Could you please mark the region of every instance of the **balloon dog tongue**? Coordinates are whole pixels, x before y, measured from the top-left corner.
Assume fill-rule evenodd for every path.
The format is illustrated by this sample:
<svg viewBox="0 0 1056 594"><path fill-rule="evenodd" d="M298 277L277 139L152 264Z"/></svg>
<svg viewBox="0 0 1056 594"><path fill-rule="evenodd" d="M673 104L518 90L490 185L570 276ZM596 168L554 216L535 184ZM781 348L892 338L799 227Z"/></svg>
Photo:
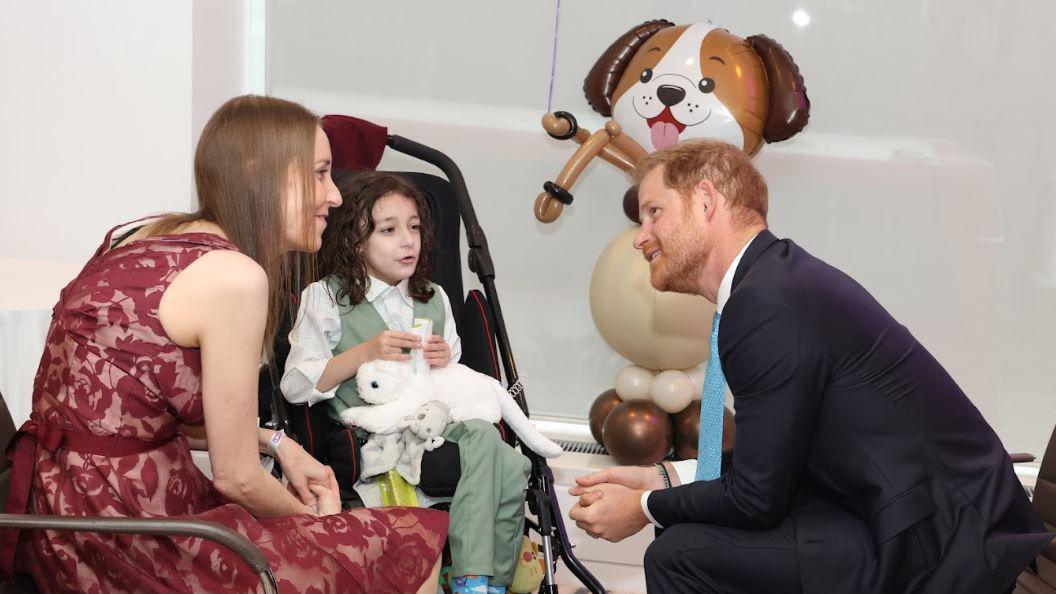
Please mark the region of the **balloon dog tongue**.
<svg viewBox="0 0 1056 594"><path fill-rule="evenodd" d="M671 112L670 108L665 108L658 116L648 119L647 123L650 129L652 143L656 150L660 150L678 142L679 136L686 127L685 125L675 119Z"/></svg>

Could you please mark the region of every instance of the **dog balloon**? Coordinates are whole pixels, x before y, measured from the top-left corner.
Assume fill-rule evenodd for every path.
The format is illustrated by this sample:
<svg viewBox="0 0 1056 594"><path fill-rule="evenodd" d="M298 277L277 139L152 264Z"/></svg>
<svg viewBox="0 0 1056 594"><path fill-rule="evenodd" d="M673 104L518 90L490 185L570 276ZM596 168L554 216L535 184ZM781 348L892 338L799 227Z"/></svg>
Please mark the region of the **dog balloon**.
<svg viewBox="0 0 1056 594"><path fill-rule="evenodd" d="M574 139L581 145L554 182L546 182L535 203L535 216L544 224L558 219L564 205L572 201L571 187L585 166L597 155L628 172L647 154L685 139L708 137L727 141L754 155L764 143L789 139L804 128L809 116L809 102L798 68L788 53L770 38L760 34L743 39L709 23L676 26L667 20L653 20L637 26L616 40L600 57L584 80L584 90L591 108L610 119L602 129L592 133L579 127L574 117L566 112L546 113L541 121L545 130L556 139Z"/></svg>
<svg viewBox="0 0 1056 594"><path fill-rule="evenodd" d="M809 115L809 102L801 75L791 56L777 42L760 34L743 39L707 22L678 26L666 20L652 20L635 27L616 40L595 63L583 83L587 101L594 110L609 119L603 128L592 133L578 126L575 117L565 111L544 114L542 127L555 139L573 139L580 145L555 180L546 182L534 205L534 214L543 224L555 221L573 197L570 189L586 165L597 156L628 172L649 154L686 139L707 137L727 141L753 156L766 143L787 140L805 128ZM700 394L699 368L694 367L708 357L710 328L684 323L690 319L708 320L715 308L701 297L658 293L649 284L648 264L630 246L633 229L621 232L600 255L591 280L590 299L595 324L608 345L635 364L621 373L660 379L680 389L659 399L671 410L685 403L684 387L691 384L696 395ZM639 391L656 400L657 387L616 381L616 393L622 399L634 399ZM632 187L623 198L622 209L634 222L638 223L637 191Z"/></svg>

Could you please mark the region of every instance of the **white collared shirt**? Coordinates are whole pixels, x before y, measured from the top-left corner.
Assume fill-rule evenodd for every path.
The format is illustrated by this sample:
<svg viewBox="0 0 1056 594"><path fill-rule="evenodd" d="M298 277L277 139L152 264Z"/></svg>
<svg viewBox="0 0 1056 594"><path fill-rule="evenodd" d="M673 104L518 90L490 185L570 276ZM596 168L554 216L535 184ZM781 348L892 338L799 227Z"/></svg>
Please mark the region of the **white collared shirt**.
<svg viewBox="0 0 1056 594"><path fill-rule="evenodd" d="M291 348L279 386L287 401L294 404L313 404L335 397L338 385L323 393L316 387L341 338L341 323L337 304L326 280L321 280L309 285L302 293L297 317L289 337ZM371 276L365 299L373 306L390 329L408 331L412 326L414 315L414 303L409 291L409 283L406 279L393 286ZM461 347L448 296L439 288L444 306L444 338L451 350L451 363L459 362Z"/></svg>
<svg viewBox="0 0 1056 594"><path fill-rule="evenodd" d="M747 249L757 235L750 240L743 246L726 271L720 283L716 298L716 312L721 315L725 305L731 295L734 276L741 260ZM697 466L697 459L689 459L671 463L682 485L695 481ZM641 498L642 509L649 521L658 527L663 528L652 516L648 507L648 498L652 491L645 491Z"/></svg>

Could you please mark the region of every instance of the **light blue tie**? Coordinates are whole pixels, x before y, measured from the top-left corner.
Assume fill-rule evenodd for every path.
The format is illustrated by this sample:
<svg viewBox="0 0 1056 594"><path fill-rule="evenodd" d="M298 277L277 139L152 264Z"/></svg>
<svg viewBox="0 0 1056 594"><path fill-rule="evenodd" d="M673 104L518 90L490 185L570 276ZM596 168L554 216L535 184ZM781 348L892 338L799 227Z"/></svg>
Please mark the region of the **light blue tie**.
<svg viewBox="0 0 1056 594"><path fill-rule="evenodd" d="M726 385L720 362L717 342L719 329L720 315L717 311L713 318L713 327L710 342L710 355L707 365L701 401L699 439L698 437L698 461L695 480L712 480L720 477L722 437L725 391Z"/></svg>

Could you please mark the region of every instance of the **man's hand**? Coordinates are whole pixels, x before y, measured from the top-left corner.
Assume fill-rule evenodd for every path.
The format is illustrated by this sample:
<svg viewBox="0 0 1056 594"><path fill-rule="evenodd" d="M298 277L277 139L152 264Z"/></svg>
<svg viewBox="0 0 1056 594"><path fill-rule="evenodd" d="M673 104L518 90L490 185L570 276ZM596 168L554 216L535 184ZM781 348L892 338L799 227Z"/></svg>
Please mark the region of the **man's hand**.
<svg viewBox="0 0 1056 594"><path fill-rule="evenodd" d="M630 489L645 490L653 490L665 488L663 482L655 467L651 466L622 466L612 467L581 477L576 478L576 485L571 488L569 492L575 496L580 496L595 486L606 483L621 485Z"/></svg>
<svg viewBox="0 0 1056 594"><path fill-rule="evenodd" d="M642 490L629 488L619 484L600 484L584 490L579 500L569 513L569 517L582 529L595 538L599 537L612 542L618 542L638 532L650 523L641 508Z"/></svg>

